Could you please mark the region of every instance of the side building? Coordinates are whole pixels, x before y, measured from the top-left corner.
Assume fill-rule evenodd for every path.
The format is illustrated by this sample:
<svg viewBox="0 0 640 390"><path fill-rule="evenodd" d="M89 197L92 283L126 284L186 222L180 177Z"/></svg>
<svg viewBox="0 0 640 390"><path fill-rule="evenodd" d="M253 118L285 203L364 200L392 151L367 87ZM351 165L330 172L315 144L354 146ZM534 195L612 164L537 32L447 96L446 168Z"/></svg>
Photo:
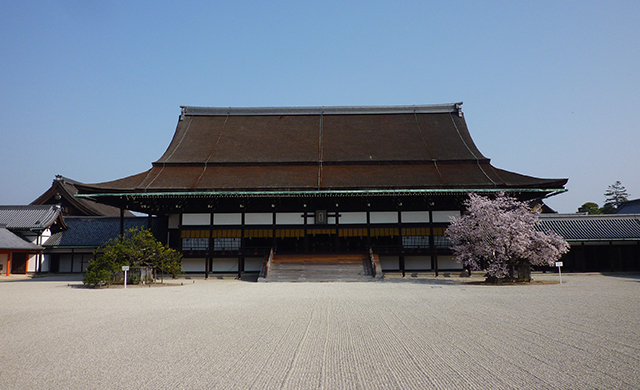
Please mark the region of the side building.
<svg viewBox="0 0 640 390"><path fill-rule="evenodd" d="M160 159L148 171L114 181L76 186L79 192L76 196L119 208L162 217L167 221L167 243L184 254L183 267L186 272L229 273L257 272L271 249L279 253L366 253L371 250L379 257L383 271L413 272L458 269L444 234L450 217L460 215L467 193L493 194L503 191L522 200L540 202L543 198L563 192L567 179L543 179L518 174L494 167L473 143L459 103L436 105L371 107L210 108L204 107L183 107L173 139Z"/></svg>
<svg viewBox="0 0 640 390"><path fill-rule="evenodd" d="M0 271L6 275L49 272L48 263L43 254L43 243L52 235L66 228L61 213L61 207L57 205L20 205L18 206L0 206Z"/></svg>
<svg viewBox="0 0 640 390"><path fill-rule="evenodd" d="M538 229L545 231L551 230L562 236L571 245L571 250L561 258L565 271L574 272L599 272L640 271L640 214L608 214L596 215L574 214L541 214L539 221Z"/></svg>
<svg viewBox="0 0 640 390"><path fill-rule="evenodd" d="M48 271L54 273L81 273L85 272L90 262L100 254L101 247L111 241L119 238L121 233L133 228L142 230L151 229L155 236L167 235L161 226L163 222L157 218L133 217L121 217L79 216L63 217L66 228L51 235L42 245Z"/></svg>

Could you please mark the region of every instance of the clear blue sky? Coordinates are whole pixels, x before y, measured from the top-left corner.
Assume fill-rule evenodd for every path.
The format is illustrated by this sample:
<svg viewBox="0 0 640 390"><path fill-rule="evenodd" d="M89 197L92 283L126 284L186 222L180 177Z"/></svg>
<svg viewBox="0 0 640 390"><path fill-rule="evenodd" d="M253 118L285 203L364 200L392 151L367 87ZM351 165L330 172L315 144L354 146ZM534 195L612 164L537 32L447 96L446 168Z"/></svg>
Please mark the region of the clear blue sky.
<svg viewBox="0 0 640 390"><path fill-rule="evenodd" d="M212 106L295 106L436 104L462 101L467 123L476 144L496 167L536 177L569 178L568 192L549 199L546 203L561 212L573 212L587 200L603 204L606 187L619 179L633 198L640 198L640 1L453 1L324 1L320 2L174 1L7 1L3 2L0 18L0 180L0 204L28 204L48 188L56 173L87 183L113 180L145 171L161 156L173 136L181 105Z"/></svg>

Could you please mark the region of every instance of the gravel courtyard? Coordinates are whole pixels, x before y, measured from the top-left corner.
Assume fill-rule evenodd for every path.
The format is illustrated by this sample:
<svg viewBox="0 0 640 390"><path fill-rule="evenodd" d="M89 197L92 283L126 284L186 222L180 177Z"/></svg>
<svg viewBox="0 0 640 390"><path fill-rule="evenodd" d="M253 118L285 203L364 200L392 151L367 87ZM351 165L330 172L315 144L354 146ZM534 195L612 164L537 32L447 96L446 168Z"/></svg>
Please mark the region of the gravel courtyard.
<svg viewBox="0 0 640 390"><path fill-rule="evenodd" d="M563 283L519 286L487 286L460 284L460 278L393 278L371 283L254 283L231 280L205 279L183 280L184 286L116 288L94 290L79 288L78 277L52 277L29 279L0 277L0 388L7 389L182 389L378 389L640 389L640 276L616 275L563 275ZM537 280L557 281L557 275L535 274Z"/></svg>

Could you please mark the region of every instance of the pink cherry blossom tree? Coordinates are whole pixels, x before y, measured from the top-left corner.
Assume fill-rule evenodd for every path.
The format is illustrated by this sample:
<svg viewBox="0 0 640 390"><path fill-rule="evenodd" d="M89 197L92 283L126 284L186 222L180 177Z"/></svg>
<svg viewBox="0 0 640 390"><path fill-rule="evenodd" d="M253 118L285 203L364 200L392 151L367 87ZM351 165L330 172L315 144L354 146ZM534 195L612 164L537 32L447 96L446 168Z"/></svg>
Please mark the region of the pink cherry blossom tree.
<svg viewBox="0 0 640 390"><path fill-rule="evenodd" d="M537 230L539 208L531 209L526 203L502 193L493 198L486 197L471 193L465 202L466 213L459 217L454 217L445 233L453 244L452 249L457 261L470 270L486 270L490 281L497 282L507 280L530 280L530 265L548 265L553 266L555 261L569 251L569 245L560 235L551 231L544 232Z"/></svg>

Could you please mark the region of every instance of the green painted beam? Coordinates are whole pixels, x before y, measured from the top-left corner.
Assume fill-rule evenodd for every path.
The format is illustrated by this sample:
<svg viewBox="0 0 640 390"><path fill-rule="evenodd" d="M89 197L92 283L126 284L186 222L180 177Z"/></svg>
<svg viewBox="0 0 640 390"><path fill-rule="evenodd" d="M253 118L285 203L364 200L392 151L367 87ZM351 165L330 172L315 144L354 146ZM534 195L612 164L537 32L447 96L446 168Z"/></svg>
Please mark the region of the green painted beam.
<svg viewBox="0 0 640 390"><path fill-rule="evenodd" d="M482 193L489 194L502 192L511 193L547 193L551 196L568 191L565 189L547 189L525 188L516 188L512 189L405 189L383 190L303 190L281 191L192 191L160 192L140 192L108 193L86 194L76 194L75 197L88 198L113 197L124 198L132 198L136 197L145 198L157 198L180 197L196 198L197 197L280 197L329 196L377 196L394 195L401 196L424 195L455 195L473 193Z"/></svg>

